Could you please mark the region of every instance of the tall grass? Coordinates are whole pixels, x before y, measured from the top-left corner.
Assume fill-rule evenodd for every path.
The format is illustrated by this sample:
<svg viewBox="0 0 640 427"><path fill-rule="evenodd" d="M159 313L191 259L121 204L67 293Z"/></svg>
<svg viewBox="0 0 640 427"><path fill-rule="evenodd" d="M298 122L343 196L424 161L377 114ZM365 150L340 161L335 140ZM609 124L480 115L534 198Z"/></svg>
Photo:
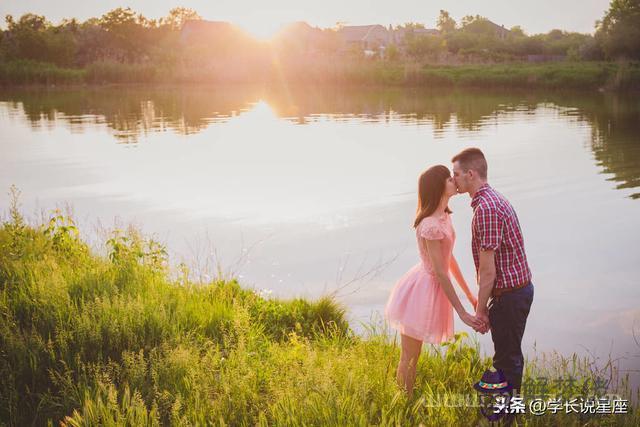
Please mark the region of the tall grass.
<svg viewBox="0 0 640 427"><path fill-rule="evenodd" d="M0 424L15 426L59 423L64 426L119 425L472 425L482 422L471 387L491 361L480 356L478 345L459 334L453 342L427 348L420 359L415 397L408 400L395 384L395 369L400 351L386 331L373 325L363 336L355 336L346 322L344 309L329 297L315 301L266 299L232 281L215 280L209 283L193 283L186 275L171 279L167 271L166 252L161 245L132 231L113 234L107 243L108 256L96 256L80 238L72 219L55 212L45 225L26 224L14 203L0 233ZM524 416L525 425L583 425L586 419L560 414L542 417ZM595 415L586 420L589 424L637 425L640 418L637 413L625 416ZM573 365L554 364L559 372L588 380L595 372L575 358ZM525 380L546 371L530 361ZM571 392L586 391L578 385Z"/></svg>
<svg viewBox="0 0 640 427"><path fill-rule="evenodd" d="M85 82L85 70L79 69L62 68L50 63L45 63L27 60L14 60L12 61L0 61L0 85L11 85L16 84L20 85L39 84L53 85L56 84L76 84Z"/></svg>
<svg viewBox="0 0 640 427"><path fill-rule="evenodd" d="M409 63L343 59L307 60L281 62L276 66L259 62L238 64L224 61L197 66L141 63L134 64L104 61L90 64L85 69L67 69L48 64L29 61L8 61L0 63L0 84L63 84L86 83L93 84L116 83L236 83L240 82L273 83L319 83L345 85L371 85L435 87L518 88L607 90L615 91L640 89L640 62L568 62L537 64L521 63L510 63L486 65L461 65L455 66L421 65Z"/></svg>

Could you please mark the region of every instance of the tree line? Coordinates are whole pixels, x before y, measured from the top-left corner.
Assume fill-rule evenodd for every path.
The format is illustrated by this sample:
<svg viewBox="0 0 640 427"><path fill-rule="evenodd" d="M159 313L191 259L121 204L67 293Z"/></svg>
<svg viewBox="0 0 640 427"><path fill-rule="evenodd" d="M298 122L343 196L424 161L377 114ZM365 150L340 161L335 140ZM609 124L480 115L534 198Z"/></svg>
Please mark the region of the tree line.
<svg viewBox="0 0 640 427"><path fill-rule="evenodd" d="M0 32L0 61L28 60L55 64L62 67L79 68L98 62L173 64L204 58L232 56L238 54L264 56L263 45L238 30L224 39L211 39L186 46L181 41L181 29L186 21L202 19L193 9L179 7L171 10L167 16L160 19L149 19L129 8L116 8L99 17L80 22L76 19L65 19L56 26L43 16L29 13L17 19L10 15L5 16L6 29ZM615 60L621 58L640 60L640 0L612 0L602 19L597 22L594 35L563 31L556 29L544 34L527 35L519 25L508 29L501 28L482 16L465 16L458 23L443 9L437 20L438 35L426 34L417 30L424 29L424 24L410 23L398 27L405 35L401 42L387 46L377 57L386 60L409 60L424 61L445 56L454 56L462 59L472 57L498 62L522 59L530 55L564 58L572 60ZM281 44L286 46L289 54L295 54L296 50L313 48L324 55L337 54L339 44L336 29L318 30L320 37L310 38L304 46L281 39ZM361 54L352 49L349 54Z"/></svg>

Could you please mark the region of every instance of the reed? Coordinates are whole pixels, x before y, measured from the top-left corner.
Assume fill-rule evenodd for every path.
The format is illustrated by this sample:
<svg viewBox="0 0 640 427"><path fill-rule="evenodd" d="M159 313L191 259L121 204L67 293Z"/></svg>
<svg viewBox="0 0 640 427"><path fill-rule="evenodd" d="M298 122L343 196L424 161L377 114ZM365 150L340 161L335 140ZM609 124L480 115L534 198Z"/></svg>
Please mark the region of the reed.
<svg viewBox="0 0 640 427"><path fill-rule="evenodd" d="M286 61L276 66L259 62L251 64L211 63L191 66L171 64L95 62L82 69L61 68L52 64L29 61L10 61L0 62L0 85L57 84L92 84L217 83L278 83L327 84L349 86L369 85L438 88L442 87L552 89L597 90L619 91L640 89L640 62L567 62L536 64L525 63L473 64L451 66L366 60L338 59Z"/></svg>

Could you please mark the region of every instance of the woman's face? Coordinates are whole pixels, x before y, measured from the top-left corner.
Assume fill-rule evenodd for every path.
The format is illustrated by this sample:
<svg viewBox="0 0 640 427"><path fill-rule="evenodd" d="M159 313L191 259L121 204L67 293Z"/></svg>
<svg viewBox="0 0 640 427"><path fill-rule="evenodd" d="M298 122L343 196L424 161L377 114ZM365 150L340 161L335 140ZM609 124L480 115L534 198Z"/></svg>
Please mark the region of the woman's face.
<svg viewBox="0 0 640 427"><path fill-rule="evenodd" d="M453 177L452 178L451 176L446 179L445 183L445 187L444 196L447 197L451 197L457 194L458 193L457 189L456 184Z"/></svg>

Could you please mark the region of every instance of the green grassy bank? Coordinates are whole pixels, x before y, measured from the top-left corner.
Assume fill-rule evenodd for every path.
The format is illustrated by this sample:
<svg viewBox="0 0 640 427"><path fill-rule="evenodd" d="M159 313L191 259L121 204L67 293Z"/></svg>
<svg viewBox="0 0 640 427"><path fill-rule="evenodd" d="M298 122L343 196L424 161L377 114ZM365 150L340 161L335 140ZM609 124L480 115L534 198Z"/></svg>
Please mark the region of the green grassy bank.
<svg viewBox="0 0 640 427"><path fill-rule="evenodd" d="M419 364L416 394L410 401L396 387L394 377L400 349L373 326L365 336L354 335L346 321L344 309L328 297L315 301L266 299L232 281L191 282L187 271L169 275L164 247L133 232L115 233L106 243L106 256L96 255L79 237L72 220L56 213L45 225L27 225L14 205L0 231L0 424L13 426L59 424L68 426L165 425L473 425L484 422L476 407L453 403L472 396L470 386L491 362L479 355L478 346L459 335L454 342L427 348ZM578 380L561 391L552 381L549 393L575 394L592 393L590 382L600 374L585 360L575 357L528 361L525 382L540 376L551 378L571 375ZM567 415L562 412L541 417L525 415L524 425L639 425L640 415Z"/></svg>
<svg viewBox="0 0 640 427"><path fill-rule="evenodd" d="M125 64L109 62L95 63L81 69L60 68L52 64L27 61L8 61L0 63L0 85L43 85L149 83L245 83L249 82L296 83L311 83L404 86L432 88L451 87L611 90L640 90L640 62L566 62L537 64L517 63L486 65L436 66L366 61L322 61L311 64L290 63L280 64L277 69L271 68L226 70L224 66L184 67L163 64Z"/></svg>

